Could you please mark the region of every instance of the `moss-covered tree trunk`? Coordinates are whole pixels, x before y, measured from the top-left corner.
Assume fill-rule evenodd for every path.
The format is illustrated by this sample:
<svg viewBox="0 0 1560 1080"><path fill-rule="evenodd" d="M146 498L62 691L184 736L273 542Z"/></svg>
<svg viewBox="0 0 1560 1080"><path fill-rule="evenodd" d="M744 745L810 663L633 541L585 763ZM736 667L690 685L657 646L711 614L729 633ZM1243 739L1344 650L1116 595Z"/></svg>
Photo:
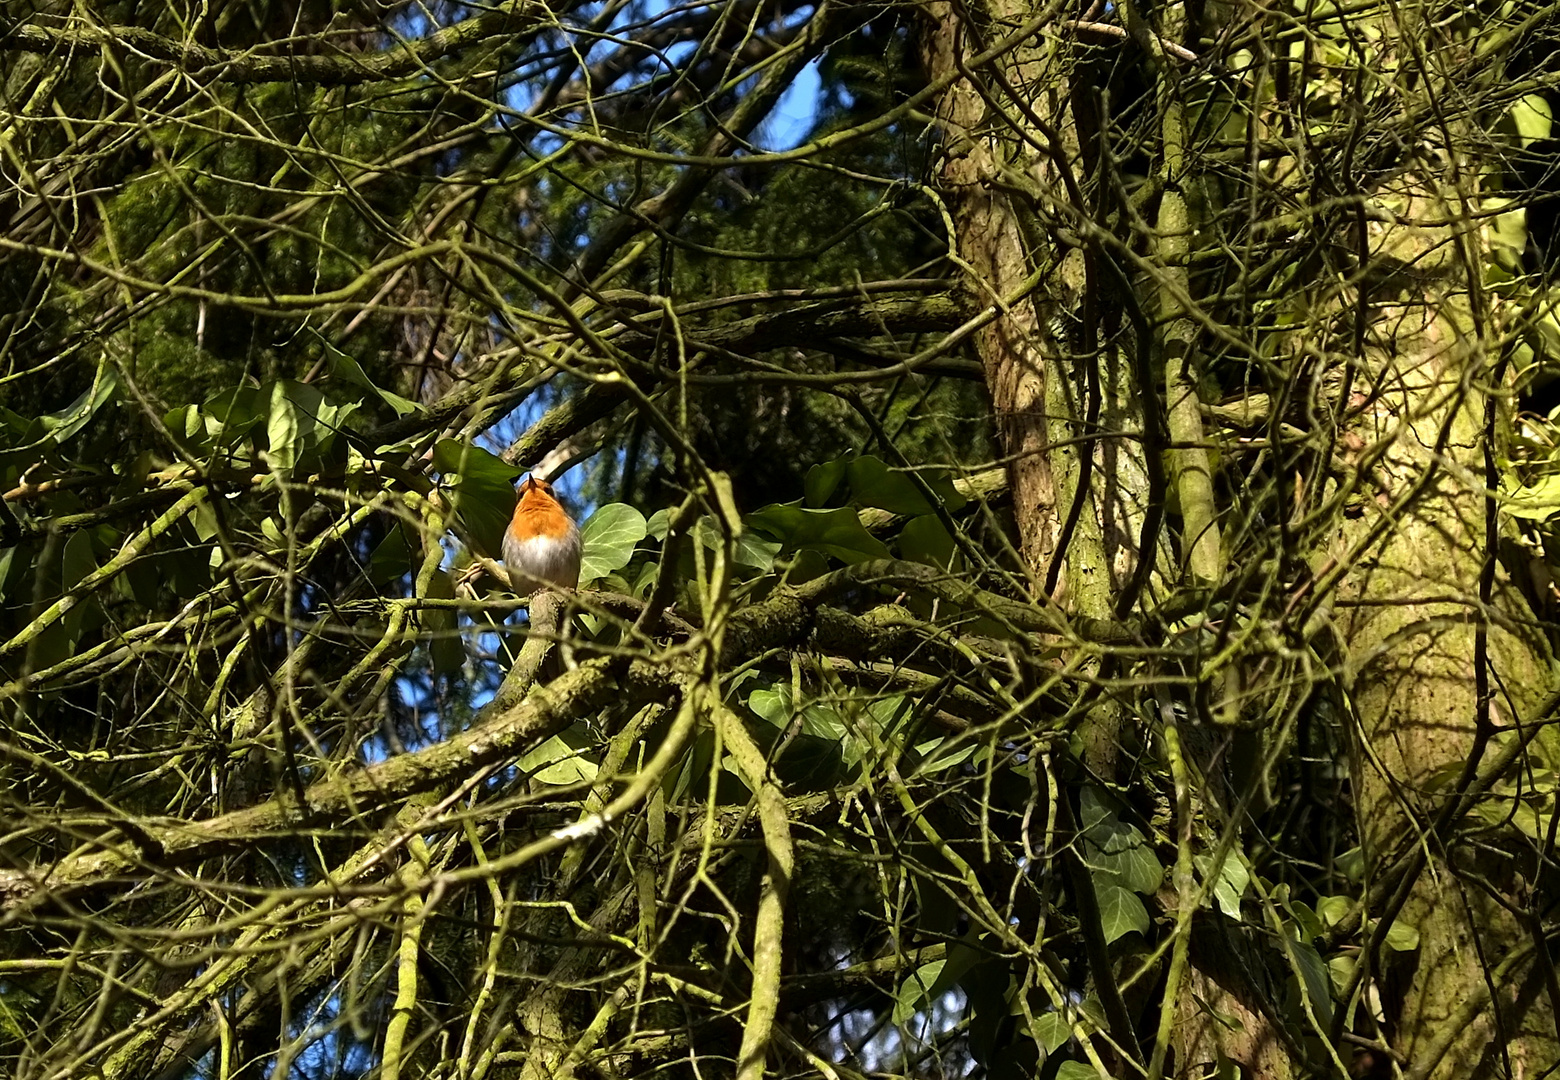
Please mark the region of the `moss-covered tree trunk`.
<svg viewBox="0 0 1560 1080"><path fill-rule="evenodd" d="M1542 1076L1560 1057L1535 878L1550 878L1518 827L1542 832L1546 813L1522 819L1520 804L1458 799L1497 785L1552 801L1542 710L1555 681L1553 658L1527 604L1496 559L1502 525L1494 495L1513 386L1497 299L1485 292L1490 240L1478 188L1490 165L1473 151L1472 129L1437 121L1437 98L1461 76L1424 52L1428 24L1368 15L1369 33L1354 39L1356 75L1395 79L1413 138L1452 145L1437 170L1377 169L1360 215L1307 211L1293 241L1235 253L1210 245L1209 232L1246 230L1247 243L1286 225L1218 222L1219 163L1247 155L1253 206L1308 204L1311 161L1266 149L1297 130L1286 114L1307 91L1297 88L1282 35L1251 66L1254 95L1223 105L1194 52L1200 36L1177 5L1148 17L1127 5L1122 64L1150 72L1128 137L1107 113L1127 107L1120 71L1083 65L1084 48L1054 29L1023 35L1044 12L992 0L967 7L932 5L925 51L932 77L952 80L941 101L944 187L965 273L1007 312L976 340L1000 426L1027 571L1074 615L1138 619L1173 595L1210 597L1204 633L1223 636L1240 612L1268 610L1275 648L1296 650L1342 707L1354 749L1348 776L1366 868L1360 966L1332 965L1338 1001L1308 1000L1294 946L1276 946L1255 918L1242 927L1196 914L1170 932L1185 936L1162 1007L1176 1076L1225 1059L1263 1078L1349 1068L1339 1032L1372 1030L1409 1076ZM1245 477L1214 483L1218 459L1203 419L1217 412L1209 354L1261 353L1252 369L1295 397L1245 400L1280 461L1285 438L1311 456L1284 459L1276 506L1261 513L1231 497ZM1129 737L1172 740L1184 714L1145 708L1134 718L1099 703L1080 720L1084 761L1108 780ZM1154 574L1133 574L1138 548L1112 563L1111 543L1148 521ZM1228 107L1235 157L1195 156L1188 147L1218 127L1217 107ZM1143 420L1113 428L1099 422L1113 386L1127 386ZM1271 569L1228 556L1257 529L1270 530ZM1276 307L1233 309L1251 324L1219 325L1220 305L1235 292ZM1233 776L1229 806L1239 830L1257 779ZM1199 835L1211 843L1225 818L1194 799ZM1193 752L1190 779L1207 782L1229 763ZM1126 530L1107 491L1133 491L1139 510ZM1268 576L1267 594L1238 609L1222 601ZM1146 146L1145 183L1114 158ZM1210 263L1228 256L1232 269L1205 302ZM1164 914L1183 912L1190 875L1177 878ZM1144 1010L1136 1034L1147 1056L1157 1022ZM1195 685L1217 671L1212 653L1190 669ZM1356 185L1346 160L1326 183ZM1259 692L1243 709L1276 710Z"/></svg>
<svg viewBox="0 0 1560 1080"><path fill-rule="evenodd" d="M1514 822L1456 813L1453 801L1528 734L1537 761L1551 760L1549 735L1531 729L1554 681L1552 658L1525 602L1498 561L1500 525L1491 496L1500 415L1512 389L1480 293L1486 257L1476 224L1424 229L1407 223L1459 218L1458 191L1426 176L1409 176L1388 199L1401 223L1370 228L1373 257L1393 269L1365 298L1370 318L1365 337L1365 369L1376 377L1361 393L1344 437L1350 445L1379 448L1362 460L1354 510L1320 576L1342 573L1334 616L1360 739L1355 771L1361 832L1380 906L1382 940L1396 901L1403 902L1395 922L1416 932L1420 946L1383 972L1398 1001L1390 1023L1413 1076L1458 1077L1543 1074L1557 1063L1556 1006L1543 986L1542 966L1520 959L1536 946L1522 916L1533 868L1516 857ZM1383 949L1365 959L1379 966L1392 956Z"/></svg>

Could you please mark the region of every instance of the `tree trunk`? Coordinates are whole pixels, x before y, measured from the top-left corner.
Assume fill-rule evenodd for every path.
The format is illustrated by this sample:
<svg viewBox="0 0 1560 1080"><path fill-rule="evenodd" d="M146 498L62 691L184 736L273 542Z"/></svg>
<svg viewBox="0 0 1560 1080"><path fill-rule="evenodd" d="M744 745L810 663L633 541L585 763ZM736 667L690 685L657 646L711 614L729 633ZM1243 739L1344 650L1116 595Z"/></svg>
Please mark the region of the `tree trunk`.
<svg viewBox="0 0 1560 1080"><path fill-rule="evenodd" d="M1387 213L1314 225L1324 257L1292 267L1286 327L1265 328L1319 421L1314 469L1290 466L1292 520L1266 523L1292 572L1280 584L1274 629L1327 656L1340 669L1358 745L1349 773L1368 867L1365 971L1336 1009L1355 1020L1382 1010L1380 1034L1411 1076L1539 1076L1560 1061L1544 944L1528 880L1541 862L1510 823L1448 812L1449 802L1499 753L1549 769L1547 733L1517 756L1510 740L1529 737L1555 676L1552 656L1524 601L1496 566L1497 414L1509 401L1494 304L1481 283L1490 256L1477 219L1479 167L1457 160L1458 188L1410 174L1371 194ZM1126 4L1123 22L1157 72L1155 143L1161 192L1117 217L1140 225L1154 208L1152 232L1108 238L1084 181L1120 167L1099 144L1111 121L1094 111L1109 95L1068 89L1078 74L1063 33L1026 38L995 58L981 55L1033 14L1024 5L996 0L963 8L934 4L925 51L932 77L953 79L938 110L947 154L942 174L965 271L1010 310L976 342L1004 440L1026 570L1074 613L1100 618L1141 609L1150 582L1216 590L1250 567L1225 567L1220 521L1253 527L1245 506L1219 505L1198 394L1199 350L1222 342L1201 331L1190 266L1198 254L1200 188L1185 157L1191 67L1172 67L1184 20L1180 6L1159 13L1156 28ZM1208 933L1185 922L1191 967L1174 1001L1173 1072L1182 1076L1224 1058L1261 1077L1348 1067L1324 1001L1308 1020L1280 1001L1299 972L1252 962L1260 930ZM1156 544L1147 555L1156 579L1106 555L1147 519L1152 535L1167 495L1176 513L1175 555ZM1094 707L1082 728L1085 763L1110 780L1124 731L1122 713ZM1136 403L1144 420L1113 430L1099 422L1112 400ZM1106 304L1126 311L1129 330L1106 342L1096 313ZM1418 947L1393 954L1382 946L1393 920L1418 932ZM1280 184L1299 176L1299 162L1281 157L1264 174ZM1131 492L1136 508L1128 523L1116 515L1110 490ZM1340 457L1358 468L1359 491L1339 490ZM1381 55L1417 54L1408 33ZM1267 422L1275 445L1295 409ZM1315 356L1327 357L1326 376L1302 374ZM1106 267L1142 266L1130 285ZM1112 360L1140 347L1152 363ZM1354 350L1337 327L1355 327Z"/></svg>
<svg viewBox="0 0 1560 1080"><path fill-rule="evenodd" d="M1485 313L1477 310L1483 259L1467 263L1457 253L1478 236L1400 225L1371 228L1375 256L1404 268L1363 299L1374 306L1366 338L1366 370L1377 374L1372 391L1361 395L1350 443L1384 451L1361 477L1363 512L1343 529L1334 557L1343 572L1335 615L1364 753L1355 765L1362 838L1375 875L1417 871L1412 881L1380 880L1384 894L1410 888L1398 921L1418 931L1420 947L1386 975L1400 997L1395 1045L1416 1076L1541 1075L1556 1064L1556 1007L1541 988L1539 968L1525 962L1506 972L1492 1007L1468 1009L1486 995L1490 969L1532 944L1516 913L1524 904L1522 871L1504 829L1489 829L1481 819L1445 820L1449 798L1525 724L1545 719L1535 714L1553 683L1552 660L1524 600L1499 567L1489 459L1496 453L1495 402L1485 391L1500 379L1499 351ZM1414 194L1401 203L1405 220L1445 220L1456 213L1456 192L1443 198ZM1536 745L1551 762L1547 735Z"/></svg>

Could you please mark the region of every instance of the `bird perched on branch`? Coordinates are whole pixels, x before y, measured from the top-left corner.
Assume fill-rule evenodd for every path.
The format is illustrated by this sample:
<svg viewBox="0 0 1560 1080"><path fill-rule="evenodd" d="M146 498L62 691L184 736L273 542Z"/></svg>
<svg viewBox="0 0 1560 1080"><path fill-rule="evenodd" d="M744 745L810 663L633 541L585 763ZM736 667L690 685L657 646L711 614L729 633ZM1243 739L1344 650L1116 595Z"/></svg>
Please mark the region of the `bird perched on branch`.
<svg viewBox="0 0 1560 1080"><path fill-rule="evenodd" d="M556 497L549 482L530 476L519 486L517 504L503 541L502 553L514 590L520 593L534 592L546 587L577 588L580 574L582 549L580 532L575 522Z"/></svg>

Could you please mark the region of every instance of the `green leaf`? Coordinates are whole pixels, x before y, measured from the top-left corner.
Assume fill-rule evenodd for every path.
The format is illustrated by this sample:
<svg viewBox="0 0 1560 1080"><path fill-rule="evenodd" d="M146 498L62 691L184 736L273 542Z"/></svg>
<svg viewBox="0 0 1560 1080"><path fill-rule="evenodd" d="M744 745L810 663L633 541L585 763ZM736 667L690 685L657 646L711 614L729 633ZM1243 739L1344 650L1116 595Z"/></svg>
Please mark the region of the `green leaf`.
<svg viewBox="0 0 1560 1080"><path fill-rule="evenodd" d="M1324 928L1320 919L1311 907L1303 902L1291 899L1284 902L1284 906L1288 909L1293 918L1295 927L1301 942L1308 942L1323 935Z"/></svg>
<svg viewBox="0 0 1560 1080"><path fill-rule="evenodd" d="M782 546L779 542L768 539L752 529L744 527L737 536L733 548L733 560L737 565L764 572L769 570ZM713 551L725 546L725 535L712 516L703 516L695 522L693 533L706 548Z"/></svg>
<svg viewBox="0 0 1560 1080"><path fill-rule="evenodd" d="M782 548L781 542L766 539L756 531L744 529L737 539L735 547L734 558L738 565L764 573L772 569L775 560Z"/></svg>
<svg viewBox="0 0 1560 1080"><path fill-rule="evenodd" d="M789 687L777 686L764 689L755 690L747 699L747 707L760 717L775 727L783 730L789 723L792 717Z"/></svg>
<svg viewBox="0 0 1560 1080"><path fill-rule="evenodd" d="M790 685L778 684L772 687L754 690L747 700L748 707L767 722L784 731L797 716L792 704ZM833 743L844 740L848 727L842 715L834 708L814 702L804 705L801 711L801 729L803 733Z"/></svg>
<svg viewBox="0 0 1560 1080"><path fill-rule="evenodd" d="M1521 274L1523 270L1522 259L1527 240L1526 209L1513 200L1494 196L1484 198L1483 209L1489 211L1511 207L1486 219L1486 228L1493 265L1504 271L1508 277Z"/></svg>
<svg viewBox="0 0 1560 1080"><path fill-rule="evenodd" d="M1420 943L1420 936L1416 927L1400 921L1394 921L1387 929L1384 941L1387 947L1395 951L1402 952L1412 951L1418 948Z"/></svg>
<svg viewBox="0 0 1560 1080"><path fill-rule="evenodd" d="M1552 474L1538 479L1535 483L1501 491L1499 495L1499 504L1502 511L1512 517L1538 521L1546 521L1560 513L1560 474Z"/></svg>
<svg viewBox="0 0 1560 1080"><path fill-rule="evenodd" d="M1101 884L1096 876L1095 884L1100 912L1101 927L1108 945L1131 932L1146 934L1150 925L1147 910L1134 892L1115 884Z"/></svg>
<svg viewBox="0 0 1560 1080"><path fill-rule="evenodd" d="M1071 1039L1073 1034L1071 1025L1061 1012L1051 1011L1036 1017L1031 1028L1032 1034L1048 1054L1053 1053L1059 1049Z"/></svg>
<svg viewBox="0 0 1560 1080"><path fill-rule="evenodd" d="M1067 1060L1060 1065L1055 1074L1055 1080L1100 1080L1100 1074L1089 1064L1073 1060Z"/></svg>
<svg viewBox="0 0 1560 1080"><path fill-rule="evenodd" d="M894 731L912 714L908 707L909 699L904 695L897 694L873 700L866 709L876 725L880 735L886 735Z"/></svg>
<svg viewBox="0 0 1560 1080"><path fill-rule="evenodd" d="M17 549L14 545L0 550L0 598L8 597L6 586Z"/></svg>
<svg viewBox="0 0 1560 1080"><path fill-rule="evenodd" d="M420 614L429 636L429 654L434 672L441 675L452 674L461 670L466 659L465 644L458 631L457 613L450 607L428 608ZM430 577L427 593L428 598L448 600L454 599L453 583L448 575L440 573Z"/></svg>
<svg viewBox="0 0 1560 1080"><path fill-rule="evenodd" d="M62 444L83 428L106 402L112 397L118 386L117 372L107 361L100 363L95 375L93 385L62 410L41 416L42 426L50 441L56 445Z"/></svg>
<svg viewBox="0 0 1560 1080"><path fill-rule="evenodd" d="M581 527L582 553L580 581L581 585L601 578L628 565L638 544L647 534L646 518L636 509L624 503L611 503L599 507Z"/></svg>
<svg viewBox="0 0 1560 1080"><path fill-rule="evenodd" d="M412 570L413 546L408 532L409 526L404 523L397 523L389 531L373 552L368 567L369 580L382 587L407 575Z"/></svg>
<svg viewBox="0 0 1560 1080"><path fill-rule="evenodd" d="M513 513L516 501L513 483L522 473L485 449L453 439L445 439L436 444L433 455L434 466L453 490L455 513L465 533L478 549L491 557L498 557L502 549L502 537Z"/></svg>
<svg viewBox="0 0 1560 1080"><path fill-rule="evenodd" d="M519 759L518 766L520 772L530 774L532 781L558 786L594 782L599 767L581 753L590 746L587 733L572 728L562 733L551 737Z"/></svg>
<svg viewBox="0 0 1560 1080"><path fill-rule="evenodd" d="M833 461L812 466L808 471L804 479L805 503L810 507L816 508L823 507L830 499L844 478L850 462L850 458L841 458Z"/></svg>
<svg viewBox="0 0 1560 1080"><path fill-rule="evenodd" d="M1099 789L1092 786L1083 786L1079 793L1079 815L1080 825L1085 833L1095 826L1109 822L1114 822L1116 818L1116 809L1114 801Z"/></svg>
<svg viewBox="0 0 1560 1080"><path fill-rule="evenodd" d="M888 557L888 548L862 526L856 512L848 508L828 510L808 510L795 505L774 505L748 515L744 523L762 530L781 542L785 551L813 550L828 554L849 563Z"/></svg>
<svg viewBox="0 0 1560 1080"><path fill-rule="evenodd" d="M378 386L371 380L356 359L337 348L329 340L315 332L327 357L329 374L344 383L369 391L395 412L399 418L420 410L420 406L413 402Z"/></svg>
<svg viewBox="0 0 1560 1080"><path fill-rule="evenodd" d="M300 455L301 427L297 407L287 395L281 381L273 384L267 426L267 460L272 470L284 479L289 479L293 473Z"/></svg>
<svg viewBox="0 0 1560 1080"><path fill-rule="evenodd" d="M1327 896L1319 898L1316 907L1316 913L1325 925L1329 927L1335 926L1341 923L1353 907L1353 901L1348 896Z"/></svg>
<svg viewBox="0 0 1560 1080"><path fill-rule="evenodd" d="M932 506L911 478L904 473L892 470L877 457L863 456L850 462L847 469L853 501L864 506L875 507L900 516L924 515L932 512Z"/></svg>
<svg viewBox="0 0 1560 1080"><path fill-rule="evenodd" d="M1351 984L1358 958L1347 953L1343 953L1330 958L1327 962L1328 971L1333 985L1333 996L1337 998L1344 994Z"/></svg>
<svg viewBox="0 0 1560 1080"><path fill-rule="evenodd" d="M918 744L915 749L922 759L920 763L915 769L913 775L928 776L948 769L958 765L969 758L978 748L978 744L968 741L961 741L952 736L944 736Z"/></svg>
<svg viewBox="0 0 1560 1080"><path fill-rule="evenodd" d="M923 965L907 976L897 992L892 1013L892 1022L897 1025L905 1024L930 1001L933 989L945 964L946 960L937 960Z"/></svg>
<svg viewBox="0 0 1560 1080"><path fill-rule="evenodd" d="M1138 893L1149 894L1157 890L1163 880L1164 868L1139 830L1119 820L1108 797L1094 787L1084 787L1080 793L1080 820L1085 841L1083 855L1097 881L1121 886Z"/></svg>
<svg viewBox="0 0 1560 1080"><path fill-rule="evenodd" d="M1328 969L1314 948L1305 942L1291 942L1288 946L1294 957L1295 964L1304 982L1305 989L1316 1018L1323 1024L1329 1023L1332 1014L1331 979Z"/></svg>
<svg viewBox="0 0 1560 1080"><path fill-rule="evenodd" d="M1213 896L1220 910L1230 919L1241 919L1240 901L1249 883L1249 873L1238 857L1233 853L1226 856L1215 874L1212 856L1194 856L1193 862L1205 881L1213 880Z"/></svg>
<svg viewBox="0 0 1560 1080"><path fill-rule="evenodd" d="M317 388L289 380L279 380L270 387L266 425L267 459L273 472L286 479L314 464L334 441L336 431L356 407L335 405L327 401ZM222 440L227 441L234 439L234 429L243 425L247 416L246 402L237 394L228 399L232 409L225 418L218 409L207 407L222 424Z"/></svg>
<svg viewBox="0 0 1560 1080"><path fill-rule="evenodd" d="M647 536L657 541L664 541L669 530L671 513L669 509L664 508L655 512L646 521L646 532Z"/></svg>
<svg viewBox="0 0 1560 1080"><path fill-rule="evenodd" d="M934 513L911 518L901 530L898 543L902 557L908 560L924 563L946 571L952 568L957 551L954 539Z"/></svg>
<svg viewBox="0 0 1560 1080"><path fill-rule="evenodd" d="M1513 105L1509 113L1522 146L1526 148L1536 141L1549 138L1552 130L1552 109L1545 94L1535 93L1524 96Z"/></svg>

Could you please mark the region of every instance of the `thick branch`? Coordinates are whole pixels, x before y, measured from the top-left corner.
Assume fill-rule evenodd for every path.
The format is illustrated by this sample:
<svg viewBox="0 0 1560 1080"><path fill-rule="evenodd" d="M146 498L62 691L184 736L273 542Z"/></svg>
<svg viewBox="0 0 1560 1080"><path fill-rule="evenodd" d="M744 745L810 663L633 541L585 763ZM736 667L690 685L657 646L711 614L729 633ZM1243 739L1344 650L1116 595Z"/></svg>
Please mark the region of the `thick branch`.
<svg viewBox="0 0 1560 1080"><path fill-rule="evenodd" d="M93 49L118 43L147 58L180 68L201 82L219 79L228 83L284 82L323 85L351 85L402 78L422 72L431 63L484 40L508 38L553 16L543 6L522 2L441 29L413 43L400 43L381 52L367 53L261 55L205 47L190 41L174 41L141 27L74 25L63 27L33 24L14 27L0 42L0 52L30 52L48 56L83 47ZM316 47L317 39L304 39L308 47Z"/></svg>

